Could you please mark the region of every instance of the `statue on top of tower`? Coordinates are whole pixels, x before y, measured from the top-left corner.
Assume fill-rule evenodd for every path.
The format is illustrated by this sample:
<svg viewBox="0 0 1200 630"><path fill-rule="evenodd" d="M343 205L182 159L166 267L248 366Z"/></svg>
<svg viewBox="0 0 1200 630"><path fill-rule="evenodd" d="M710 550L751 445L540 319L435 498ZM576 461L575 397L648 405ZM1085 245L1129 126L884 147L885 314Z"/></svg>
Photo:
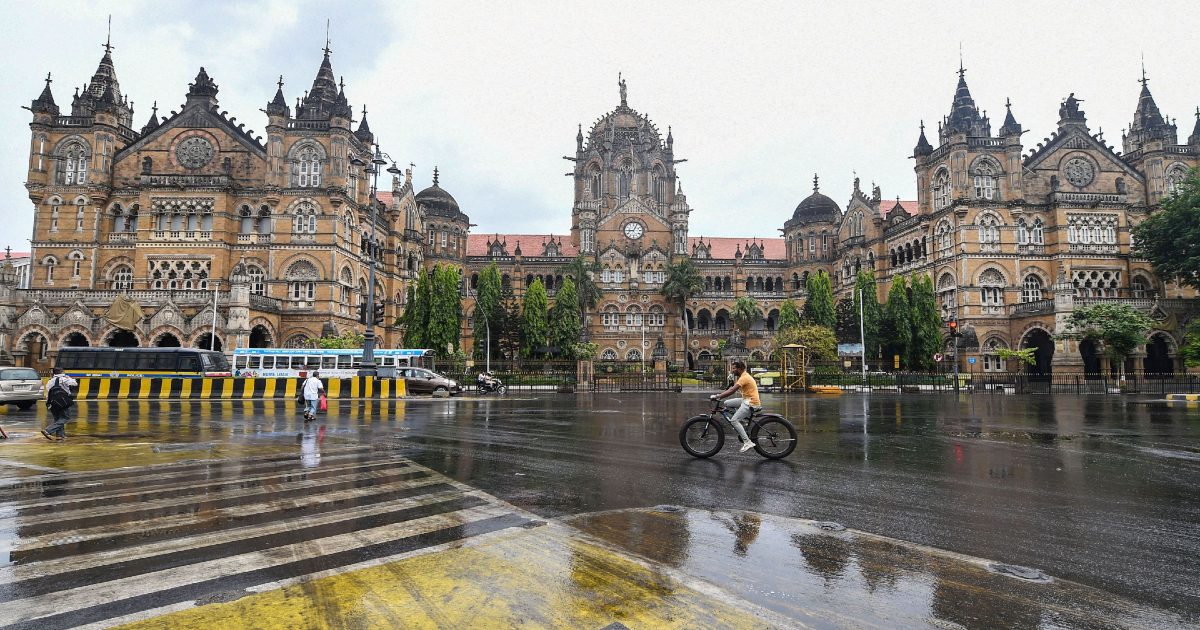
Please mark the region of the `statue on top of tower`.
<svg viewBox="0 0 1200 630"><path fill-rule="evenodd" d="M627 106L627 91L626 84L622 77L620 72L619 74L619 86L620 94L621 106Z"/></svg>

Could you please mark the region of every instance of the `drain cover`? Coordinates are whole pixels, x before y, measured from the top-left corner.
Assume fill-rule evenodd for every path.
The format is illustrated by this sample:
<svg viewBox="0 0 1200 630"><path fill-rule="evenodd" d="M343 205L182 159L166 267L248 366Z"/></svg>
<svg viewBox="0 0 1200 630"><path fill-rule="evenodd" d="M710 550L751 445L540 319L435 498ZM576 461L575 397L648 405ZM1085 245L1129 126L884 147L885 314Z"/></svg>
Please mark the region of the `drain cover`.
<svg viewBox="0 0 1200 630"><path fill-rule="evenodd" d="M1049 577L1039 570L1023 566L1003 564L994 564L989 567L995 572L1012 576L1023 580L1032 581L1049 581Z"/></svg>
<svg viewBox="0 0 1200 630"><path fill-rule="evenodd" d="M681 512L685 510L683 507L675 505L659 505L652 508L652 511L664 513L668 513Z"/></svg>
<svg viewBox="0 0 1200 630"><path fill-rule="evenodd" d="M835 522L819 522L814 525L819 528L826 531L842 531L846 529L842 524Z"/></svg>

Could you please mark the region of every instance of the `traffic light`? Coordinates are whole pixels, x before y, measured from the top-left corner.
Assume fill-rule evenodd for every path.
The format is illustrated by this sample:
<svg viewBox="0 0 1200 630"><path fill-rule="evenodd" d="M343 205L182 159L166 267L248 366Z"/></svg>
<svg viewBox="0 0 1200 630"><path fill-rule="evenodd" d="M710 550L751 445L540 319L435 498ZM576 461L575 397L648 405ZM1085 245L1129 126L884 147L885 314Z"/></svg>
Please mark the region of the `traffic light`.
<svg viewBox="0 0 1200 630"><path fill-rule="evenodd" d="M374 303L374 310L373 325L378 326L384 325L385 313L385 304L381 301Z"/></svg>
<svg viewBox="0 0 1200 630"><path fill-rule="evenodd" d="M358 320L360 324L367 325L367 317L368 311L366 302L361 302L358 306Z"/></svg>
<svg viewBox="0 0 1200 630"><path fill-rule="evenodd" d="M956 320L953 319L948 322L948 326L950 330L950 337L955 338L962 337L962 333L957 330L958 325Z"/></svg>

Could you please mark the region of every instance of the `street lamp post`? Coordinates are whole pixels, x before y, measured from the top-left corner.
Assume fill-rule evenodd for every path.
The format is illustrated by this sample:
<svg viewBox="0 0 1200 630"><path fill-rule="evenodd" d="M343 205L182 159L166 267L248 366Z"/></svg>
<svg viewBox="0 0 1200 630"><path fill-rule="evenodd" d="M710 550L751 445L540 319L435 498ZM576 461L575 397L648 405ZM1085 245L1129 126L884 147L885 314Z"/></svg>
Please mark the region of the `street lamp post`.
<svg viewBox="0 0 1200 630"><path fill-rule="evenodd" d="M377 245L376 237L377 227L377 184L380 167L388 163L380 149L376 146L375 154L369 163L358 157L352 159L350 163L357 167L367 166L364 172L373 178L370 189L371 205L371 236L368 244L369 270L363 353L358 375L372 377L377 376L377 369L373 354L375 338L374 327L374 300L376 255ZM386 170L393 174L399 174L399 169L394 165Z"/></svg>

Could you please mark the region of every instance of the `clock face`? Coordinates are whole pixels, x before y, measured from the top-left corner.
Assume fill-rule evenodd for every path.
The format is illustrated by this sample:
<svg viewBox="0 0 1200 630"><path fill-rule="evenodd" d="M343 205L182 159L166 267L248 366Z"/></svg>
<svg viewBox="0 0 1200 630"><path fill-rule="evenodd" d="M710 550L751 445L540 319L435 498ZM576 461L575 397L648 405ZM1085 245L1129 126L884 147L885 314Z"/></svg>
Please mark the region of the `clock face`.
<svg viewBox="0 0 1200 630"><path fill-rule="evenodd" d="M631 240L636 240L642 237L644 230L642 225L634 220L625 225L624 229L624 233L627 238Z"/></svg>

